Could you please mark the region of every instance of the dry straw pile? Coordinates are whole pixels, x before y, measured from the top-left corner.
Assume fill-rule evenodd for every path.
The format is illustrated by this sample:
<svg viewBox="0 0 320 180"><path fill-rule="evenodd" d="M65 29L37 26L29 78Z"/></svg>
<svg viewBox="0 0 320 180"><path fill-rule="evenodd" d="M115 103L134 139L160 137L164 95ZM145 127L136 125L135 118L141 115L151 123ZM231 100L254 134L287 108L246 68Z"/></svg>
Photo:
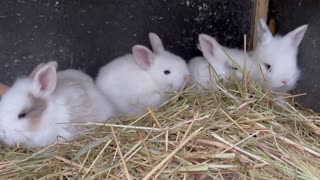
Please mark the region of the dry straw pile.
<svg viewBox="0 0 320 180"><path fill-rule="evenodd" d="M50 179L170 179L202 179L210 177L216 179L320 179L320 137L320 115L290 103L281 104L276 96L272 96L270 92L262 90L253 84L235 81L231 83L220 83L218 91L205 90L196 93L187 88L183 91L179 92L158 111L150 111L142 117L120 117L121 123L117 125L105 124L75 124L89 127L87 131L81 133L81 139L73 142L58 143L42 149L31 149L19 147L15 149L9 149L1 146L0 179L29 179L33 178Z"/></svg>

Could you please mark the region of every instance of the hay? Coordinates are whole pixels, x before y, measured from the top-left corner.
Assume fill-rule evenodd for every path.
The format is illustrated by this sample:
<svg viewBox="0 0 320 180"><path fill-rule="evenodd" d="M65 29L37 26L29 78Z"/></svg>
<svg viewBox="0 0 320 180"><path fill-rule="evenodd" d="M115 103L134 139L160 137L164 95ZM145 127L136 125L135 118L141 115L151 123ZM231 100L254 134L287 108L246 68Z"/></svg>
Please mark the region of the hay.
<svg viewBox="0 0 320 180"><path fill-rule="evenodd" d="M239 81L232 81L236 83L221 83L217 91L205 90L196 93L187 88L183 91L179 92L158 111L153 111L149 109L148 113L140 117L121 117L121 124L116 125L99 123L74 124L78 126L86 126L90 129L81 133L81 140L70 142L60 142L39 150L20 147L13 149L1 147L0 178L5 179L27 179L31 178L42 179L148 179L202 179L209 176L215 179L320 179L320 137L320 118L319 114L288 103L284 105L267 91L263 91L259 87L252 83L245 86Z"/></svg>

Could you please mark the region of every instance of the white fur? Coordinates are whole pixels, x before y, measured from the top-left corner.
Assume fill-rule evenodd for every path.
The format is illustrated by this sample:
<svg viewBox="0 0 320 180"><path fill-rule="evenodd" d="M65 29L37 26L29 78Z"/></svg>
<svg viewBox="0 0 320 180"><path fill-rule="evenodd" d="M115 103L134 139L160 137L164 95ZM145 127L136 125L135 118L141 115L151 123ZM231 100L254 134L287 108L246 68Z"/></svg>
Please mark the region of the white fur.
<svg viewBox="0 0 320 180"><path fill-rule="evenodd" d="M186 63L182 58L164 50L161 40L156 34L150 32L149 36L154 52L143 46L137 45L132 48L133 54L127 55L117 58L100 69L96 82L98 88L100 88L108 99L114 104L118 112L123 115L131 115L144 113L146 107L157 108L171 97L166 93L181 89L185 81L185 78L190 74ZM171 73L167 75L163 72L169 69Z"/></svg>
<svg viewBox="0 0 320 180"><path fill-rule="evenodd" d="M233 58L243 58L243 53L238 50L225 48L220 45L215 39L208 35L204 34L199 34L199 40L200 44L196 46L203 52L204 57L196 57L190 60L188 64L192 79L196 82L200 83L200 85L206 88L213 89L217 89L217 80L221 78L225 78L230 76L234 72L241 78L241 72L232 69L236 67L224 51L224 50Z"/></svg>
<svg viewBox="0 0 320 180"><path fill-rule="evenodd" d="M258 33L259 39L257 47L253 57L256 62L259 63L263 72L266 83L269 89L273 91L280 92L288 92L294 88L299 77L300 72L297 65L297 57L298 47L307 29L307 25L301 26L290 32L284 36L277 36L273 37L265 22L262 20L260 20L259 29ZM271 71L268 71L266 64L271 65ZM287 81L287 84L283 84L282 81ZM254 76L258 76L257 74Z"/></svg>
<svg viewBox="0 0 320 180"><path fill-rule="evenodd" d="M196 57L192 59L191 59L188 64L191 76L193 81L197 83L199 83L200 86L197 85L197 86L199 90L202 86L206 88L212 89L216 89L217 80L218 80L212 67L205 58L201 57Z"/></svg>
<svg viewBox="0 0 320 180"><path fill-rule="evenodd" d="M105 121L113 114L113 108L100 91L96 88L92 78L80 71L74 70L67 70L56 73L56 63L52 62L46 65L38 72L51 68L50 72L44 81L48 80L48 89L41 90L40 85L36 78L22 78L17 80L8 92L5 93L0 102L0 141L7 145L12 146L19 144L34 147L41 147L55 142L58 138L62 140L71 140L78 137L73 135L82 129L69 124L73 122L88 122L86 121L101 122ZM30 128L31 123L31 119L26 118L22 119L18 119L18 114L26 107L31 105L31 101L30 94L47 100L47 107L42 114L38 128Z"/></svg>
<svg viewBox="0 0 320 180"><path fill-rule="evenodd" d="M294 88L299 77L299 70L297 66L297 57L298 47L307 29L307 25L301 26L290 32L284 36L277 36L273 37L265 22L260 20L258 35L259 39L257 47L255 51L249 52L247 53L246 62L246 69L253 80L259 84L266 85L271 90L277 92L288 92ZM224 54L218 52L223 48L242 69L244 68L244 54L243 50L225 48L219 45L212 37L205 35L200 35L199 38L200 43L199 47L210 64L216 71L220 75L225 76L230 74L233 70L234 72L232 64L225 65L224 63L230 63L229 58ZM203 48L201 45L201 36L211 43L211 53L215 54L206 57L206 53L210 55L210 48ZM205 71L205 73L209 78L209 72L200 65L192 65L197 67L193 67L197 72L201 71ZM200 78L194 75L195 70L191 70L190 65L192 64L189 64L192 76L197 82ZM242 78L242 73L238 68L237 74L239 78ZM271 71L267 70L267 65L271 65ZM204 78L199 82L204 82L207 77L203 75ZM288 82L285 84L282 82Z"/></svg>

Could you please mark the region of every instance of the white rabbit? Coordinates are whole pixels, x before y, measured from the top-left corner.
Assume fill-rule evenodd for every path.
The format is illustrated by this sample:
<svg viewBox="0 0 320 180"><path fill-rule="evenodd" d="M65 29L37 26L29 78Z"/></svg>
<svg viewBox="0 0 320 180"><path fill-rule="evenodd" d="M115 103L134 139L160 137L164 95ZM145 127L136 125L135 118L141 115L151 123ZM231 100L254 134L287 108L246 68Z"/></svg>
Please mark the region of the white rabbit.
<svg viewBox="0 0 320 180"><path fill-rule="evenodd" d="M185 78L190 74L186 62L182 58L171 53L165 50L159 37L155 33L150 33L149 37L154 53L145 46L135 45L132 49L132 54L125 55L121 57L117 58L100 69L96 82L98 88L100 88L105 95L115 106L118 112L123 115L138 115L144 113L146 107L157 108L171 97L165 92L170 92L180 90L185 82Z"/></svg>
<svg viewBox="0 0 320 180"><path fill-rule="evenodd" d="M237 71L237 66L233 64L233 63L228 56L224 51L225 50L228 54L234 58L243 58L243 54L240 50L224 48L212 37L208 35L204 34L199 34L199 45L197 46L202 52L204 57L196 57L190 60L188 64L192 78L196 82L200 83L202 87L216 89L217 80L221 78L229 77L234 70L237 76L241 77L241 72Z"/></svg>
<svg viewBox="0 0 320 180"><path fill-rule="evenodd" d="M57 62L49 62L36 69L30 77L21 78L16 81L10 89L6 91L1 100L0 105L0 141L8 146L12 146L19 144L34 147L39 147L54 143L60 136L62 140L71 140L80 136L74 135L83 129L72 125L69 123L86 122L102 122L107 120L113 113L113 109L111 105L103 95L96 87L92 78L80 71L70 69L56 73Z"/></svg>
<svg viewBox="0 0 320 180"><path fill-rule="evenodd" d="M248 73L254 81L265 86L271 90L277 92L288 92L294 88L299 77L299 70L297 66L297 57L298 47L303 38L308 26L306 25L301 26L290 32L284 36L277 36L273 37L269 29L264 20L260 19L258 31L258 42L256 50L247 53L246 62L246 73ZM199 48L201 49L205 57L207 58L212 67L216 69L216 72L220 75L225 76L236 70L237 77L242 78L242 73L240 69L244 70L244 54L243 50L225 48L221 46L215 41L210 44L217 44L206 49L201 46L201 42ZM221 51L223 48L241 68L237 69L235 65L229 64L230 60L224 53L217 53L217 51ZM197 71L190 69L191 73L195 80L199 79L194 72L204 71L208 74L207 70L203 70L200 66ZM206 57L205 52L208 51L211 56ZM191 63L190 61L189 68ZM218 68L222 66L222 68Z"/></svg>
<svg viewBox="0 0 320 180"><path fill-rule="evenodd" d="M284 36L277 36L273 37L265 21L260 19L258 31L258 42L257 47L254 53L253 58L256 62L260 64L264 77L266 84L270 90L277 92L288 92L294 88L299 77L300 72L297 65L297 57L298 47L303 38L308 26L307 25L303 25L290 32ZM259 76L258 71L252 71L256 73L251 76Z"/></svg>

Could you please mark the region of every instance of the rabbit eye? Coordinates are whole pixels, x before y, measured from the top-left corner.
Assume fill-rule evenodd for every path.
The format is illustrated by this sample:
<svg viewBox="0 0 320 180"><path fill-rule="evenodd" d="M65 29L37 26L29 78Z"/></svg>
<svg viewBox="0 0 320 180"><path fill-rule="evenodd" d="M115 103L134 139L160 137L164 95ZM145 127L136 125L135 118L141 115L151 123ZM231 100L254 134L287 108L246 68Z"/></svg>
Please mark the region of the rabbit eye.
<svg viewBox="0 0 320 180"><path fill-rule="evenodd" d="M165 74L167 75L171 73L170 70L165 70L164 73Z"/></svg>
<svg viewBox="0 0 320 180"><path fill-rule="evenodd" d="M234 70L238 70L238 68L236 67L230 67Z"/></svg>
<svg viewBox="0 0 320 180"><path fill-rule="evenodd" d="M27 113L20 113L18 116L19 119L25 118L27 115Z"/></svg>
<svg viewBox="0 0 320 180"><path fill-rule="evenodd" d="M267 68L270 73L271 70L271 65L266 63L264 63L265 67Z"/></svg>

